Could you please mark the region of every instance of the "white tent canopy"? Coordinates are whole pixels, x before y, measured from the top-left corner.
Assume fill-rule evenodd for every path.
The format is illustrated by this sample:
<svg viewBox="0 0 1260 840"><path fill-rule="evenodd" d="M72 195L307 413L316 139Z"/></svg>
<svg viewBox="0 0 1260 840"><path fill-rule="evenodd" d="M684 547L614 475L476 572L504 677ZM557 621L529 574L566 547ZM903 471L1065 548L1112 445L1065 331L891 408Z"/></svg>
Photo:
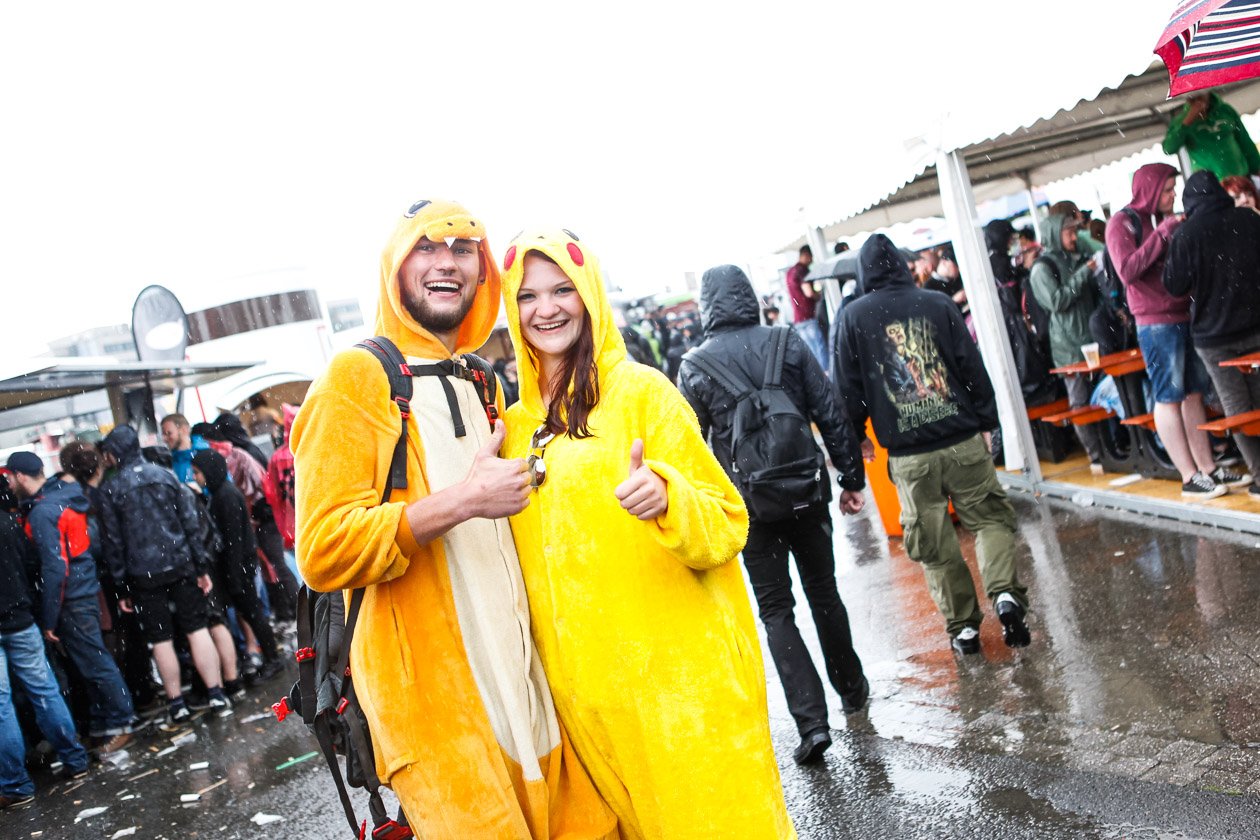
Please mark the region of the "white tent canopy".
<svg viewBox="0 0 1260 840"><path fill-rule="evenodd" d="M1181 106L1183 100L1167 100L1167 72L1158 61L1142 73L1125 77L1118 85L1049 116L1004 134L959 147L970 174L975 200L981 202L1070 178L1123 159L1159 143L1163 139L1172 113ZM936 165L925 166L917 176L862 211L821 228L826 241L920 218L943 214ZM1218 90L1237 111L1244 114L1260 110L1260 80L1245 82ZM792 250L805 242L802 237L784 250Z"/></svg>

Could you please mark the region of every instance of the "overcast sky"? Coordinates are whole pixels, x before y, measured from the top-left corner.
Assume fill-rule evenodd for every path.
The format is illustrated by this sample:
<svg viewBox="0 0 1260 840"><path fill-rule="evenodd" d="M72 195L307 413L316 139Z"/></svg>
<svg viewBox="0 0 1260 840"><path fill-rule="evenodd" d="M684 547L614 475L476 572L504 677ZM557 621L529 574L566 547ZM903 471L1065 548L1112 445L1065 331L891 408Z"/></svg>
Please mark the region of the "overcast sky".
<svg viewBox="0 0 1260 840"><path fill-rule="evenodd" d="M973 135L975 140L1073 103L1047 100L1047 90L1078 89L1079 99L1145 65L1173 2L1020 4L987 0L880 3L446 3L411 3L10 3L0 13L0 148L0 282L9 316L0 336L2 358L41 353L44 340L96 325L126 322L136 293L151 282L168 286L192 310L306 281L326 299L358 295L373 305L380 249L398 214L421 196L455 197L485 220L498 256L505 241L526 224L555 223L576 231L599 255L614 281L631 288L678 287L683 271L761 259L801 232L804 220L823 225L876 199L916 172L910 138Z"/></svg>

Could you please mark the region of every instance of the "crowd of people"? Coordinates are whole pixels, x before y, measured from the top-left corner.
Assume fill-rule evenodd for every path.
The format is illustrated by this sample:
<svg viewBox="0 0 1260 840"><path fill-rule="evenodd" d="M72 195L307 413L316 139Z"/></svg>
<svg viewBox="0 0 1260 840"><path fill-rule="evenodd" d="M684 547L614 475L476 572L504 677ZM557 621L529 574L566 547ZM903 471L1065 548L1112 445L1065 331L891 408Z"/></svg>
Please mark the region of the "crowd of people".
<svg viewBox="0 0 1260 840"><path fill-rule="evenodd" d="M145 727L176 728L189 722L198 711L227 717L251 686L268 681L285 669L276 632L292 632L296 593L292 569L293 477L291 452L279 433L270 459L246 435L238 417L225 412L212 424L192 425L180 414L161 420L162 445L142 447L137 430L125 425L114 428L98 445L81 440L66 441L58 453L60 469L50 476L34 451L13 452L0 472L0 673L10 676L0 686L0 809L32 800L35 786L26 768L28 754L42 738L57 755L56 775L78 779L88 772L89 750L102 760L129 748Z"/></svg>
<svg viewBox="0 0 1260 840"><path fill-rule="evenodd" d="M277 431L277 451L268 459L232 414L193 427L179 414L162 420L163 447L143 448L131 427L116 427L97 448L76 442L61 449L61 471L49 479L34 453L16 453L7 464L17 510L0 516L0 642L19 689L0 698L0 790L9 806L31 796L21 754L24 737L42 731L71 777L87 771L83 734L103 753L125 747L153 699L177 725L198 705L228 715L247 678L266 679L282 669L275 628L294 616L295 569L317 592L359 591L347 674L370 731L376 769L420 837L793 837L771 743L761 651L737 558L741 553L799 741L794 760L816 763L832 743L824 684L796 626L789 564L794 561L818 633L826 675L847 715L865 709L871 692L836 583L831 512L860 513L874 437L886 451L902 509L905 552L921 565L950 647L963 656L978 654L985 608L965 563L950 511L974 534L983 589L1007 647L1028 647L1030 594L1017 572L1015 512L996 476L992 451L999 418L957 264L948 249L909 254L878 233L860 247L858 290L834 313L807 278L813 254L805 247L787 279L793 326L774 325L741 268L723 264L703 274L698 324L648 318L623 328L606 295L595 253L568 229L524 230L496 262L479 219L453 201L420 200L401 217L382 255L376 335L404 359L389 369L359 347L339 353L311 387L301 410L259 417ZM1228 414L1260 409L1250 379L1221 374L1220 359L1260 350L1260 305L1248 291L1260 267L1260 215L1205 170L1191 177L1175 215L1175 170L1158 163L1135 172L1132 202L1106 222L1089 220L1071 201L1052 206L1038 238L999 220L984 228L999 301L1026 398L1089 403L1097 386L1087 374L1058 378L1049 369L1083 360L1086 345L1143 349L1155 424L1190 496L1211 496L1253 480L1221 464L1199 428L1211 386ZM516 356L499 364L497 398L461 356L485 345L503 305ZM408 398L394 391L395 368L413 381ZM1079 441L1094 461L1102 443L1086 430ZM1256 475L1255 443L1239 438L1239 447ZM35 709L24 735L14 700Z"/></svg>

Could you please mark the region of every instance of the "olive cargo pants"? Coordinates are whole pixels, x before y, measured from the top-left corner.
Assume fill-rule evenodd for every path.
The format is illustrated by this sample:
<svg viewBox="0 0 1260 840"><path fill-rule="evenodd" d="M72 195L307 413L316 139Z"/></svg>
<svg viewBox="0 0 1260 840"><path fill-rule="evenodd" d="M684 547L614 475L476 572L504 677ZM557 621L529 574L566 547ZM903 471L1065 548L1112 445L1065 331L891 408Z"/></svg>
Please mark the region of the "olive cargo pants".
<svg viewBox="0 0 1260 840"><path fill-rule="evenodd" d="M970 572L965 563L948 507L951 500L963 526L975 534L978 563L985 590L991 600L1008 591L1026 608L1026 589L1019 583L1015 567L1015 514L996 476L995 468L980 434L969 440L926 453L890 457L890 473L899 494L907 555L922 565L932 598L946 620L947 633L954 635L967 626L978 627L983 618Z"/></svg>

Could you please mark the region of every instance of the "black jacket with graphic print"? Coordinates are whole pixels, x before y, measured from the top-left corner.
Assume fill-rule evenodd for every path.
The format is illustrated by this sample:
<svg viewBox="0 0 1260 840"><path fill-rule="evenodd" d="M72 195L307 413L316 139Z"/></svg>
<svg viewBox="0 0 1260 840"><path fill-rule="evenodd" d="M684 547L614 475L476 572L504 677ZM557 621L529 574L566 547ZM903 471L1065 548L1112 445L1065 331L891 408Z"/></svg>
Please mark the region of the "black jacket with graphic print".
<svg viewBox="0 0 1260 840"><path fill-rule="evenodd" d="M900 252L883 234L870 237L860 251L861 282L867 293L843 308L839 328L833 335L833 384L860 436L864 436L868 415L879 443L895 456L928 452L949 446L999 426L994 393L977 348L956 305L941 294L917 288Z"/></svg>

